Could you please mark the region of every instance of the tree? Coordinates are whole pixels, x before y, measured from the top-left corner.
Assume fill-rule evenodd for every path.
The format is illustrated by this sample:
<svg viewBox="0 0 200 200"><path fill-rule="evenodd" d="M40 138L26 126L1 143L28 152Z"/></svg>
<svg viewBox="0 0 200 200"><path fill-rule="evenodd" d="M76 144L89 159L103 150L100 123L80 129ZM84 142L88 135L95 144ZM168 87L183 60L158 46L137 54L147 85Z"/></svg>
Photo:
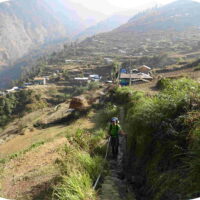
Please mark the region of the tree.
<svg viewBox="0 0 200 200"><path fill-rule="evenodd" d="M66 81L67 80L69 79L69 74L68 70L64 70L62 74L62 75Z"/></svg>
<svg viewBox="0 0 200 200"><path fill-rule="evenodd" d="M118 80L119 78L119 72L121 64L119 62L115 61L112 66L111 77L114 83L115 81L115 84Z"/></svg>

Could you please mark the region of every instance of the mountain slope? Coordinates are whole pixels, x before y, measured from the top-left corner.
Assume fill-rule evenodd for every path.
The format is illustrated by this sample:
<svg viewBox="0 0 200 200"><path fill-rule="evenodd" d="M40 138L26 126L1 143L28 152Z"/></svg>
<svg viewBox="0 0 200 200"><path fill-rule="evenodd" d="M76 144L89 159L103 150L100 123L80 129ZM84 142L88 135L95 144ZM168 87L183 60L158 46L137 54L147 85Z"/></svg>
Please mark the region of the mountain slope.
<svg viewBox="0 0 200 200"><path fill-rule="evenodd" d="M88 28L76 36L76 38L80 39L84 39L85 38L99 33L112 31L114 29L129 21L128 20L134 15L132 14L138 12L136 11L131 11L133 12L125 13L118 13L114 15L113 15L106 19L100 22L95 25Z"/></svg>
<svg viewBox="0 0 200 200"><path fill-rule="evenodd" d="M200 50L199 42L200 40L200 34L199 30L200 26L200 20L199 22L200 14L199 12L200 8L200 3L189 0L179 0L161 7L156 7L142 12L138 14L133 17L125 24L117 28L110 32L98 34L82 42L80 46L84 47L88 46L92 51L93 55L101 53L102 55L111 56L122 56L126 55L131 56L154 56L160 54L164 54L168 53L170 54L174 52L178 53L183 54L191 53ZM94 51L94 47L96 48Z"/></svg>
<svg viewBox="0 0 200 200"><path fill-rule="evenodd" d="M139 14L130 19L128 23L122 26L115 31L141 31L162 30L183 30L194 26L196 27L200 26L200 20L199 22L200 15L199 11L200 7L200 3L192 1L193 0L179 0L159 8L155 8Z"/></svg>
<svg viewBox="0 0 200 200"><path fill-rule="evenodd" d="M10 61L14 61L27 53L32 49L38 46L51 42L53 42L69 38L83 30L89 26L92 25L104 17L99 14L95 16L93 12L90 12L81 7L78 7L74 4L67 0L60 0L56 1L50 0L28 0L30 1L22 0L11 0L0 4L0 22L1 26L0 31L0 61L6 64L10 64ZM89 17L90 15L94 16L93 18Z"/></svg>

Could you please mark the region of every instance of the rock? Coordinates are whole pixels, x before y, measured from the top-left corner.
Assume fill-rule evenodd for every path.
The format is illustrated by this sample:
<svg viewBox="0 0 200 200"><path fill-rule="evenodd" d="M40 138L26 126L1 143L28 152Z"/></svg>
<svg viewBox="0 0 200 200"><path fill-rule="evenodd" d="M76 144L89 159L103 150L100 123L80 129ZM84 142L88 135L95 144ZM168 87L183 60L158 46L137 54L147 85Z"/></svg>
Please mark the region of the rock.
<svg viewBox="0 0 200 200"><path fill-rule="evenodd" d="M76 96L78 97L73 97L70 103L69 109L82 110L83 110L89 107L89 106L86 99L82 96Z"/></svg>

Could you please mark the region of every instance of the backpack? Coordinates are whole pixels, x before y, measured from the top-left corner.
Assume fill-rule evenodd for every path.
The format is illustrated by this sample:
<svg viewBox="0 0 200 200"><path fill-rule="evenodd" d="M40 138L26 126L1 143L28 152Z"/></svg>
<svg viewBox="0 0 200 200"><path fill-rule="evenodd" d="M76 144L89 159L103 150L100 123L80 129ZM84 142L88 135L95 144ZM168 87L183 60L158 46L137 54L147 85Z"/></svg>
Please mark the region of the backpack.
<svg viewBox="0 0 200 200"><path fill-rule="evenodd" d="M120 128L118 124L115 125L110 124L109 131L109 135L114 137L117 136L118 136L118 131L119 133ZM117 130L113 130L114 126L115 126L116 129ZM113 131L114 132L116 133L113 133L112 134L112 129Z"/></svg>

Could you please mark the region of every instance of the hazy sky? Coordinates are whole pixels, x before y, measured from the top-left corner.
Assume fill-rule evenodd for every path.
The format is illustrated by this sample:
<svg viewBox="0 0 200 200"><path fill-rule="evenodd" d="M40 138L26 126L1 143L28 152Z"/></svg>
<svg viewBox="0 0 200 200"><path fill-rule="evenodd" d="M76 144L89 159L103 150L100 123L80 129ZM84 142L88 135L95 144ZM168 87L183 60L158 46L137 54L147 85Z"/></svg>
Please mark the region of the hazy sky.
<svg viewBox="0 0 200 200"><path fill-rule="evenodd" d="M146 8L154 6L157 4L157 5L161 5L169 3L174 1L176 0L72 0L70 1L76 2L90 9L94 10L99 11L105 14L111 14L111 13L125 10L129 9L130 10L140 8ZM194 1L199 1L200 3L200 0L196 0Z"/></svg>
<svg viewBox="0 0 200 200"><path fill-rule="evenodd" d="M169 3L174 1L176 0L72 0L70 1L75 2L84 6L92 10L98 11L105 14L112 14L113 12L117 12L127 10L127 9L130 10L141 8L145 8L155 6L156 4L161 5ZM5 0L0 0L0 2L7 1ZM199 2L200 2L200 0L194 0ZM64 1L66 0L62 0Z"/></svg>
<svg viewBox="0 0 200 200"><path fill-rule="evenodd" d="M76 2L90 9L94 10L99 11L105 14L109 14L115 12L117 12L129 9L137 9L138 7L142 7L144 4L146 8L147 7L153 5L157 4L155 3L161 4L162 2L162 4L174 1L172 0L133 0L72 0L70 1Z"/></svg>

